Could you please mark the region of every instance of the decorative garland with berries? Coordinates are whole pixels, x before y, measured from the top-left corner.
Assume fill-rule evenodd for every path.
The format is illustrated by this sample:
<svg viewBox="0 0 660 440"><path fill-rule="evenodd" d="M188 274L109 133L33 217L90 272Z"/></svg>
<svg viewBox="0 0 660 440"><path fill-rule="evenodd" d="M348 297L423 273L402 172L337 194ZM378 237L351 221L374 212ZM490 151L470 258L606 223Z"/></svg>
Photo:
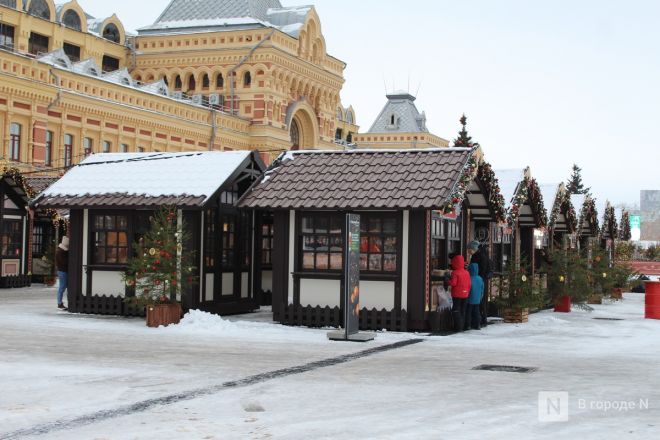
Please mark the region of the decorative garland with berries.
<svg viewBox="0 0 660 440"><path fill-rule="evenodd" d="M498 180L492 168L491 164L482 159L479 164L478 172L477 176L488 194L486 194L489 205L495 213L497 222L500 223L506 221L506 214L505 201L500 189Z"/></svg>
<svg viewBox="0 0 660 440"><path fill-rule="evenodd" d="M561 211L565 218L566 225L568 232L572 234L577 230L578 223L577 215L575 209L572 204L570 200L570 194L567 192L563 198L562 196L561 207Z"/></svg>
<svg viewBox="0 0 660 440"><path fill-rule="evenodd" d="M25 193L28 199L33 199L36 194L32 188L26 181L19 169L15 167L10 167L4 164L3 169L3 177L12 179Z"/></svg>
<svg viewBox="0 0 660 440"><path fill-rule="evenodd" d="M585 201L583 206L582 211L580 218L580 229L584 224L584 220L588 221L590 229L590 234L593 236L598 236L600 228L599 227L599 222L597 217L597 213L595 205L595 200L589 197Z"/></svg>
<svg viewBox="0 0 660 440"><path fill-rule="evenodd" d="M472 181L476 178L478 169L478 163L476 157L476 152L477 148L474 148L471 152L467 161L462 170L459 178L455 184L445 205L442 211L446 214L452 213L457 206L461 206L465 198Z"/></svg>
<svg viewBox="0 0 660 440"><path fill-rule="evenodd" d="M544 206L541 192L536 179L525 177L519 186L517 192L514 196L511 207L508 213L508 221L510 225L514 225L519 220L521 207L527 202L531 207L533 212L536 214L537 226L541 228L546 226L548 222L547 212Z"/></svg>

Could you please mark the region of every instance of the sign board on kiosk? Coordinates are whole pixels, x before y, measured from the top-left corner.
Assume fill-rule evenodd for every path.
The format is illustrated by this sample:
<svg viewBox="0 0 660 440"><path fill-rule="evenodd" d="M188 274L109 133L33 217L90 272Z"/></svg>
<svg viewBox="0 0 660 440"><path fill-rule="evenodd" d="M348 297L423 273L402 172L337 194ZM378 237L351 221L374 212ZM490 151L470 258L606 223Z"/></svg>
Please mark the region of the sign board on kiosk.
<svg viewBox="0 0 660 440"><path fill-rule="evenodd" d="M364 342L375 339L375 335L371 333L359 333L360 295L360 216L357 214L347 214L346 219L344 239L343 277L342 302L343 306L344 328L342 331L331 332L327 334L330 340L339 340Z"/></svg>

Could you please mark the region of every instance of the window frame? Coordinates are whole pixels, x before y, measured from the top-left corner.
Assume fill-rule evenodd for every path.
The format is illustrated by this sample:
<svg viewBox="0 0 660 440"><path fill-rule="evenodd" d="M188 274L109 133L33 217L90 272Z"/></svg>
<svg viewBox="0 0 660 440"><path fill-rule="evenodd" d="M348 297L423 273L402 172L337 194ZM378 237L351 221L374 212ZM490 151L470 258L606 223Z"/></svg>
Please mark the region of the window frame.
<svg viewBox="0 0 660 440"><path fill-rule="evenodd" d="M88 137L84 137L83 140L83 147L84 155L87 156L91 155L93 152L93 148L94 142L93 138Z"/></svg>
<svg viewBox="0 0 660 440"><path fill-rule="evenodd" d="M361 218L360 245L360 273L372 274L390 275L399 273L401 261L401 254L400 250L401 242L400 232L401 226L399 216L397 212L365 212L360 214ZM380 255L380 270L375 270L371 269L372 255ZM376 218L380 223L380 232L369 232L370 222ZM394 255L394 270L386 270L386 257ZM386 232L385 227L385 220L394 220L394 228L393 232ZM372 238L380 239L381 247L380 251L372 251L373 247ZM387 252L387 239L394 239L394 252ZM362 255L366 255L367 268L365 270L362 265ZM363 240L366 238L367 244L367 250L366 254L362 251ZM363 225L365 226L363 231Z"/></svg>
<svg viewBox="0 0 660 440"><path fill-rule="evenodd" d="M12 161L20 161L21 155L22 129L22 124L13 121L10 125L9 148L9 159Z"/></svg>
<svg viewBox="0 0 660 440"><path fill-rule="evenodd" d="M13 50L14 46L16 30L15 31L15 26L13 26L3 22L0 22L0 47L8 48Z"/></svg>
<svg viewBox="0 0 660 440"><path fill-rule="evenodd" d="M32 31L30 34L28 42L28 53L36 56L37 55L49 52L50 44L50 39L48 36Z"/></svg>
<svg viewBox="0 0 660 440"><path fill-rule="evenodd" d="M74 135L67 133L64 136L64 167L68 167L72 166L73 145L75 141ZM69 139L69 143L67 143L67 139Z"/></svg>
<svg viewBox="0 0 660 440"><path fill-rule="evenodd" d="M124 268L128 266L128 262L132 254L132 246L134 237L132 225L133 219L130 212L120 211L92 211L90 217L90 244L90 266L119 267ZM115 249L115 262L108 261L108 249ZM109 245L109 238L108 234L117 234L115 245ZM97 260L97 252L100 247L104 249L104 256L103 260ZM125 219L125 229L118 228L120 216ZM103 245L99 247L99 238L97 234L105 234L103 241ZM106 221L108 217L112 217L114 226L106 225ZM120 234L125 234L125 245L121 246ZM99 228L97 221L98 216L102 218L103 226ZM123 258L120 249L125 249Z"/></svg>
<svg viewBox="0 0 660 440"><path fill-rule="evenodd" d="M23 218L19 219L3 219L0 231L0 258L5 259L22 259L24 250L23 248L24 244L23 229ZM18 254L10 254L8 251L10 247L18 250ZM18 226L12 230L9 230L8 226L14 225ZM5 238L9 236L9 240Z"/></svg>

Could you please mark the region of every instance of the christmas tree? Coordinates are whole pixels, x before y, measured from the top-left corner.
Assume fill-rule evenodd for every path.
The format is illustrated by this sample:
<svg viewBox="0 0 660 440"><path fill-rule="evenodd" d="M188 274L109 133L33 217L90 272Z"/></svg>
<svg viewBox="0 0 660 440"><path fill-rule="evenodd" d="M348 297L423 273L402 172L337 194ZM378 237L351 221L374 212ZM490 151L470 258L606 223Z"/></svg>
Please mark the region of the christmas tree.
<svg viewBox="0 0 660 440"><path fill-rule="evenodd" d="M459 133L459 137L454 140L454 147L458 147L471 148L479 147L479 143L473 142L471 136L469 136L466 128L467 118L464 113L460 120L462 127L461 131Z"/></svg>
<svg viewBox="0 0 660 440"><path fill-rule="evenodd" d="M619 233L618 226L615 213L615 208L607 201L604 213L603 222L603 226L602 226L604 234L609 238L614 239L618 238Z"/></svg>
<svg viewBox="0 0 660 440"><path fill-rule="evenodd" d="M182 249L188 238L182 223L177 221L177 213L175 209L167 207L156 212L150 219L151 227L139 241L134 244L134 255L129 261L129 269L124 277L126 285L135 289L135 297L131 298L133 302L141 305L163 303L176 302L178 296L189 286L195 282L193 259L193 253Z"/></svg>
<svg viewBox="0 0 660 440"><path fill-rule="evenodd" d="M572 174L567 183L566 188L569 194L589 194L591 188L585 188L582 182L581 169L577 164L573 164Z"/></svg>
<svg viewBox="0 0 660 440"><path fill-rule="evenodd" d="M622 215L620 229L620 239L623 241L630 241L632 237L631 232L629 213L625 210L623 210Z"/></svg>

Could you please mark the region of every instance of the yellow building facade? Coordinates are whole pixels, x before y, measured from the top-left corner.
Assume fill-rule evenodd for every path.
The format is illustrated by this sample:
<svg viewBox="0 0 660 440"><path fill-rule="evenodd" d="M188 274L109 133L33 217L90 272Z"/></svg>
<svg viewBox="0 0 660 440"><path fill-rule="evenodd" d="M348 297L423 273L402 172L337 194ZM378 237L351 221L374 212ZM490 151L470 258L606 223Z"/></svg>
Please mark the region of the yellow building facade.
<svg viewBox="0 0 660 440"><path fill-rule="evenodd" d="M345 63L327 54L319 17L313 7L283 8L278 0L201 0L197 2L172 1L154 24L138 30L138 35L127 35L118 17L92 19L75 0L57 7L51 0L0 0L0 137L3 146L2 157L27 170L58 172L96 152L187 151L259 149L267 162L288 149L341 149L358 131L353 110L342 107L339 95L344 82Z"/></svg>

